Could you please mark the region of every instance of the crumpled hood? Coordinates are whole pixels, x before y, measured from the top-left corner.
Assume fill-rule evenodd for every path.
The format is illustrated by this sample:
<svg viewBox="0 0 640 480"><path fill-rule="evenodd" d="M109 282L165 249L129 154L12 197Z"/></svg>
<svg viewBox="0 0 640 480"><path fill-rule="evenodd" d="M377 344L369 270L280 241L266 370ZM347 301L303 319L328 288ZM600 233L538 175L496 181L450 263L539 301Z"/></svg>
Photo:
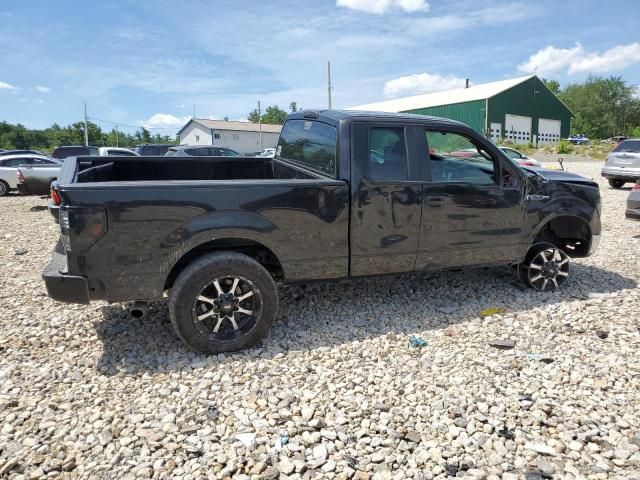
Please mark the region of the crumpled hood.
<svg viewBox="0 0 640 480"><path fill-rule="evenodd" d="M549 170L541 168L531 167L527 166L521 168L534 172L545 180L550 181L564 182L589 184L597 186L597 183L592 180L570 172L555 170Z"/></svg>

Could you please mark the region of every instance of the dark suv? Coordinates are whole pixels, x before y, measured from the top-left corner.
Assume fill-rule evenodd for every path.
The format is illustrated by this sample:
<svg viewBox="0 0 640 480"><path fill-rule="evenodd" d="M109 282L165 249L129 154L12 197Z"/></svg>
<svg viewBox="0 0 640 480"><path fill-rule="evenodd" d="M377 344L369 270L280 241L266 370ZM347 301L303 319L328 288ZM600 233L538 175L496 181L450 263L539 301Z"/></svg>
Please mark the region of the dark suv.
<svg viewBox="0 0 640 480"><path fill-rule="evenodd" d="M61 146L54 149L51 155L51 157L58 159L64 159L68 157L87 156L99 156L99 151L98 147L92 146Z"/></svg>
<svg viewBox="0 0 640 480"><path fill-rule="evenodd" d="M138 155L145 156L162 156L174 145L170 144L143 144L135 146L135 151Z"/></svg>
<svg viewBox="0 0 640 480"><path fill-rule="evenodd" d="M180 145L178 146L172 146L164 156L216 156L237 157L241 155L238 152L224 147L208 146L196 146Z"/></svg>

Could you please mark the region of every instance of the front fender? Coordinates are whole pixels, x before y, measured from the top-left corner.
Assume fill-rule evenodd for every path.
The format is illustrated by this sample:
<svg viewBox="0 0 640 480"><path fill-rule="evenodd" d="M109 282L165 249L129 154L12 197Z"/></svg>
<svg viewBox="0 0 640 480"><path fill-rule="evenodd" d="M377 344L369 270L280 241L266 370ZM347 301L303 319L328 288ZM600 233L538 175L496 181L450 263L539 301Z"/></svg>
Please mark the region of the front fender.
<svg viewBox="0 0 640 480"><path fill-rule="evenodd" d="M535 238L542 229L551 221L556 218L563 217L576 217L585 222L589 227L591 235L599 235L601 227L598 209L585 200L578 197L568 196L562 196L551 200L542 207L536 210L536 225L532 230L531 239Z"/></svg>

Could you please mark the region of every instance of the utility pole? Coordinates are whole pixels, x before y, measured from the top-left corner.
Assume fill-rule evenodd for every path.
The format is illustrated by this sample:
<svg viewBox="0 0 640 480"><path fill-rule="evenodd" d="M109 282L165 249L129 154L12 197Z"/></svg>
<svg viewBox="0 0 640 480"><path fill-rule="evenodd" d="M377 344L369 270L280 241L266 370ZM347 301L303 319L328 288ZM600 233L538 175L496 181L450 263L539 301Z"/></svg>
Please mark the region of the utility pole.
<svg viewBox="0 0 640 480"><path fill-rule="evenodd" d="M332 107L332 96L331 75L331 68L330 61L328 61L327 69L328 77L328 107L331 111Z"/></svg>
<svg viewBox="0 0 640 480"><path fill-rule="evenodd" d="M262 136L261 117L261 105L259 99L258 102L258 116L259 136L259 146L261 153L263 149Z"/></svg>
<svg viewBox="0 0 640 480"><path fill-rule="evenodd" d="M84 142L85 146L88 146L88 127L87 116L87 112L86 101L84 104Z"/></svg>
<svg viewBox="0 0 640 480"><path fill-rule="evenodd" d="M119 145L118 127L118 126L116 123L115 127L116 141L116 147L120 146Z"/></svg>

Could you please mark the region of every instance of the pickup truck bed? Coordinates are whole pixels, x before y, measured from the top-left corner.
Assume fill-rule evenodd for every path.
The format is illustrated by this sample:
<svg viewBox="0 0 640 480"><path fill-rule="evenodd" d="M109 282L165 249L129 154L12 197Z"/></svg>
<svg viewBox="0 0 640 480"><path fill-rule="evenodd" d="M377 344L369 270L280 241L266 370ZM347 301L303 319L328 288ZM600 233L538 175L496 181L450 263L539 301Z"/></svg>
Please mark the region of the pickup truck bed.
<svg viewBox="0 0 640 480"><path fill-rule="evenodd" d="M88 277L85 304L94 298L114 301L159 299L182 266L217 242L221 245L234 243L243 250L259 255L272 266L274 274L291 281L346 277L348 272L348 187L346 183L275 159L209 157L193 158L160 157L81 157L67 160L57 187L64 204L75 206L78 212L89 206L89 219L77 220L86 229L73 231L72 240L88 236L77 249L71 244L68 271L83 279ZM56 287L50 289L51 296L62 299L77 287L68 281L70 274L58 275L53 271L45 275L61 278ZM105 217L106 229L94 243L89 231L93 214ZM271 253L259 250L259 246L268 245ZM132 275L136 278L134 292L130 281ZM69 211L73 222L74 208L70 206Z"/></svg>

